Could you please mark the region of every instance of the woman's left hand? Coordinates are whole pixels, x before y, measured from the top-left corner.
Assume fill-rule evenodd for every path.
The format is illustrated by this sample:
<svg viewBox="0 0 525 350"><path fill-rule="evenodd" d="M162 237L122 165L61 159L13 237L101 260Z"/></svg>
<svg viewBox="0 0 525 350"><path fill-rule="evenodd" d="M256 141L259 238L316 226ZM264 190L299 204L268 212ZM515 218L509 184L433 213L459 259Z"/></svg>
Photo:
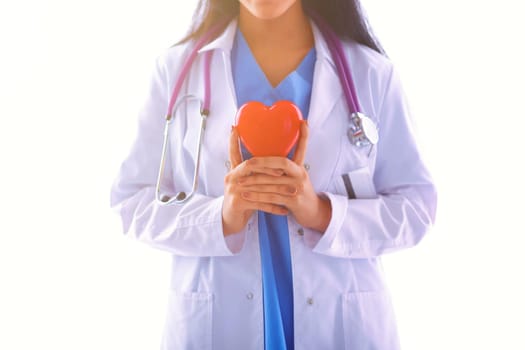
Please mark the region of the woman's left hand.
<svg viewBox="0 0 525 350"><path fill-rule="evenodd" d="M293 159L291 160L285 157L255 157L245 161L240 166L244 175L237 181L242 187L242 196L245 200L249 201L279 205L288 209L300 225L322 232L326 230L331 218L331 205L328 199L320 197L315 191L311 183L307 172L304 166L304 162L308 138L308 125L303 121L301 128L300 136ZM281 176L268 175L268 168L282 172Z"/></svg>

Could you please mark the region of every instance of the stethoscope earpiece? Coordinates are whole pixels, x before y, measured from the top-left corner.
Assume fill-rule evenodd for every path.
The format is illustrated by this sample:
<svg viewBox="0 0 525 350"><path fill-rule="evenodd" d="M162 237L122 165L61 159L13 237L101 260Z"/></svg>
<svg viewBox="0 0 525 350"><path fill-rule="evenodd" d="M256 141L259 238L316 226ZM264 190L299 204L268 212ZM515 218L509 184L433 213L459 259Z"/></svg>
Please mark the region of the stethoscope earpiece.
<svg viewBox="0 0 525 350"><path fill-rule="evenodd" d="M176 201L180 202L185 200L187 197L186 193L182 191L183 192L179 192L176 196L175 195Z"/></svg>

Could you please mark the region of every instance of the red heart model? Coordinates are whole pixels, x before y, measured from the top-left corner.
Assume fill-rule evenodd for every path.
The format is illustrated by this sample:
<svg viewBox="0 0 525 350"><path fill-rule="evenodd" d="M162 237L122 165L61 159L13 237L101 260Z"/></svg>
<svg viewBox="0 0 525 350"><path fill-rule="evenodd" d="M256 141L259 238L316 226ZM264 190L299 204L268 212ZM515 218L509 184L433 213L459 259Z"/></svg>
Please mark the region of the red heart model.
<svg viewBox="0 0 525 350"><path fill-rule="evenodd" d="M301 124L303 119L300 109L294 104L288 101L278 101L273 106L269 107L259 102L249 102L240 107L236 116L238 133L242 142L248 151L254 156L279 156L286 157L299 138Z"/></svg>

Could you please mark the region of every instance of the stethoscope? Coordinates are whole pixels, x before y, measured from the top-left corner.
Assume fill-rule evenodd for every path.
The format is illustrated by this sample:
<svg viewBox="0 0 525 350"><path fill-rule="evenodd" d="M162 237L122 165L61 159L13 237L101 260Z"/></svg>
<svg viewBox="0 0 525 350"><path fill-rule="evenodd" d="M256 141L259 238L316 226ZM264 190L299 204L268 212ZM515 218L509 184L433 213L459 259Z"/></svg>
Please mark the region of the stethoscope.
<svg viewBox="0 0 525 350"><path fill-rule="evenodd" d="M219 25L210 29L199 39L186 59L173 89L167 111L162 151L156 187L156 200L160 205L184 204L196 193L198 185L198 178L204 132L206 128L206 121L210 114L211 86L210 74L213 51L207 51L204 55L204 98L201 102L200 111L201 120L197 146L196 163L194 170L191 193L182 191L171 197L161 195L161 180L164 174L166 154L169 141L169 127L177 110L182 103L191 100L201 100L195 95L184 95L177 101L181 88L200 49L205 45L221 31L223 26ZM358 147L373 147L378 141L378 131L376 125L371 119L360 112L361 108L357 96L351 73L344 53L341 41L333 31L320 19L316 15L311 15L327 43L338 73L348 107L350 112L348 136L351 143Z"/></svg>

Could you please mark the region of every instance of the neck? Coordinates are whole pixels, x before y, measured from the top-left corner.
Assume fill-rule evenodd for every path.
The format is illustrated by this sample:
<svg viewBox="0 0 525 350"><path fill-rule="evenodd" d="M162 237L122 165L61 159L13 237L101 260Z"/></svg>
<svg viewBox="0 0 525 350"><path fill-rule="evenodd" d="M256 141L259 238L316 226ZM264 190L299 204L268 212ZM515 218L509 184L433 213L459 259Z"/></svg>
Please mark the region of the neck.
<svg viewBox="0 0 525 350"><path fill-rule="evenodd" d="M240 4L239 25L241 31L247 42L252 49L256 47L264 47L268 48L273 47L281 49L286 48L294 50L313 46L313 34L309 20L303 10L301 1L296 1L287 11L277 18L267 19L263 19L255 17L245 8Z"/></svg>

